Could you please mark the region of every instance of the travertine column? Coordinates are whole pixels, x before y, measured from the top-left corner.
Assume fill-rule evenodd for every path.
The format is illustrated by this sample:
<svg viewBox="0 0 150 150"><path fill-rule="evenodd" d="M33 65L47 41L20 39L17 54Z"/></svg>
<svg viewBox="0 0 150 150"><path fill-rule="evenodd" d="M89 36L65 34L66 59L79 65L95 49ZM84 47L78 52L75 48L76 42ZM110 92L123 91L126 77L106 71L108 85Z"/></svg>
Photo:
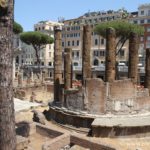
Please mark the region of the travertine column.
<svg viewBox="0 0 150 150"><path fill-rule="evenodd" d="M83 45L82 56L82 67L83 83L85 82L83 81L87 78L91 78L91 27L90 25L87 25L83 26L83 43L82 47Z"/></svg>
<svg viewBox="0 0 150 150"><path fill-rule="evenodd" d="M18 86L21 87L23 86L23 77L22 73L19 73L18 76Z"/></svg>
<svg viewBox="0 0 150 150"><path fill-rule="evenodd" d="M34 79L34 74L32 70L31 72L31 80L33 83Z"/></svg>
<svg viewBox="0 0 150 150"><path fill-rule="evenodd" d="M54 30L54 39L55 37L54 46L54 101L57 102L61 102L60 94L61 90L62 78L62 44L61 29L60 27L55 27Z"/></svg>
<svg viewBox="0 0 150 150"><path fill-rule="evenodd" d="M138 56L139 42L139 38L138 34L132 32L131 34L130 32L129 43L129 60L128 73L128 77L132 79L130 80L134 81L132 82L136 84L137 83L138 75Z"/></svg>
<svg viewBox="0 0 150 150"><path fill-rule="evenodd" d="M31 75L27 76L27 82L26 80L27 86L30 85L31 81L31 76L29 76Z"/></svg>
<svg viewBox="0 0 150 150"><path fill-rule="evenodd" d="M111 82L115 80L116 72L115 66L116 64L116 47L115 49L116 43L116 33L114 29L112 28L108 28L106 31L106 50L105 65L106 63L105 72L105 81L107 82Z"/></svg>
<svg viewBox="0 0 150 150"><path fill-rule="evenodd" d="M72 86L72 52L71 48L65 48L64 59L64 88L67 89L71 88Z"/></svg>
<svg viewBox="0 0 150 150"><path fill-rule="evenodd" d="M145 67L145 88L148 88L149 90L149 94L150 92L150 48L146 49L146 54Z"/></svg>

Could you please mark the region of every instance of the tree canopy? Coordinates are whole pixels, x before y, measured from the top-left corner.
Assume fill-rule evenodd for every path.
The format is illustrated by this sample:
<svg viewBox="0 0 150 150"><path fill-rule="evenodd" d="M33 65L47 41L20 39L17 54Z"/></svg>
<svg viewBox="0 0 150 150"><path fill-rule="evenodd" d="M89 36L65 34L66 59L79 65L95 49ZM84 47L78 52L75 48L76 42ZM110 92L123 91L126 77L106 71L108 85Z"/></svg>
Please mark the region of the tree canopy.
<svg viewBox="0 0 150 150"><path fill-rule="evenodd" d="M99 24L95 27L94 31L98 34L104 37L106 37L106 29L109 27L111 27L115 29L116 31L116 36L119 37L124 37L128 38L130 33L133 32L137 33L138 35L142 35L144 31L144 28L141 26L136 24L132 24L126 21L118 20L117 21L113 21L105 22Z"/></svg>
<svg viewBox="0 0 150 150"><path fill-rule="evenodd" d="M36 31L28 31L30 32L25 32L20 35L21 40L25 43L29 45L33 45L33 47L36 46L41 46L46 44L50 44L53 43L53 38L43 33Z"/></svg>
<svg viewBox="0 0 150 150"><path fill-rule="evenodd" d="M103 36L105 39L106 35L106 29L110 27L114 28L116 31L116 36L118 39L116 46L116 56L122 48L125 43L129 38L130 33L133 32L138 34L139 36L143 34L144 32L144 28L141 26L136 24L132 24L126 21L120 20L116 20L118 21L114 21L104 22L97 25L96 26L93 31L99 35Z"/></svg>
<svg viewBox="0 0 150 150"><path fill-rule="evenodd" d="M13 32L16 34L22 33L23 31L23 27L19 24L16 22L14 22L13 25Z"/></svg>
<svg viewBox="0 0 150 150"><path fill-rule="evenodd" d="M53 38L41 32L35 31L30 31L28 32L24 32L20 34L20 37L21 41L29 45L32 45L35 50L37 61L38 64L40 64L39 54L38 52L45 47L46 44L52 44L54 40L53 39Z"/></svg>

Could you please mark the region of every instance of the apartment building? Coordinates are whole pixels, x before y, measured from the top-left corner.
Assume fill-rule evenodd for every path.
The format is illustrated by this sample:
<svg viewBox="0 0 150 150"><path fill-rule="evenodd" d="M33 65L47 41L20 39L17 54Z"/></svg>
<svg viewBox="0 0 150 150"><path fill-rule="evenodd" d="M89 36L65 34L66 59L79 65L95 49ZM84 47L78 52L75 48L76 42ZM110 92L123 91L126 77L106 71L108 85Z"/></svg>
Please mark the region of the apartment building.
<svg viewBox="0 0 150 150"><path fill-rule="evenodd" d="M95 25L97 25L99 23L114 20L118 20L122 19L125 10L121 9L123 10L115 11L110 10L108 11L90 12L86 13L78 18L73 19L69 20L66 20L63 22L64 24L62 32L62 45L63 49L66 47L68 47L72 48L73 68L74 72L74 78L80 78L81 76L82 62L82 45L83 29L83 25L88 24L90 24L94 30ZM106 41L102 36L95 34L97 33L92 32L91 39L92 46L91 49L91 61L93 73L94 76L98 76L103 77L98 73L100 73L99 70L103 71L105 70L104 66L105 62L105 51L106 53L105 47ZM127 42L120 52L118 56L117 57L117 61L122 64L124 64L127 62L128 58L128 42Z"/></svg>
<svg viewBox="0 0 150 150"><path fill-rule="evenodd" d="M41 51L40 49L40 54L39 54L41 62L41 65L46 66L53 66L54 60L54 44L47 44ZM61 23L49 21L42 21L38 22L38 23L34 25L34 29L35 31L39 31L48 35L53 38L54 38L54 26L62 26L63 24Z"/></svg>
<svg viewBox="0 0 150 150"><path fill-rule="evenodd" d="M145 56L145 50L146 48L150 48L150 4L142 4L144 5L140 5L138 8L138 11L134 12L131 12L129 20L129 22L136 24L142 25L144 27L145 31L144 30L144 35L140 37L139 55L139 60L142 66L144 66Z"/></svg>

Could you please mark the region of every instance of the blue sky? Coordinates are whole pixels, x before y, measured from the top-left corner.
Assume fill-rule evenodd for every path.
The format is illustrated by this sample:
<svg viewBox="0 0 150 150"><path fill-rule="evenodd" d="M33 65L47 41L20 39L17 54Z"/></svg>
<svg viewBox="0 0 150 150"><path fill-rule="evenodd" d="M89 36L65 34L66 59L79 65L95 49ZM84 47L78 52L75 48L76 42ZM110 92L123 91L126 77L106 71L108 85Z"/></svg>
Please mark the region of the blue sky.
<svg viewBox="0 0 150 150"><path fill-rule="evenodd" d="M66 19L71 19L77 17L78 17L89 11L93 11L108 10L117 10L123 7L129 11L137 11L138 6L141 4L150 3L150 1L148 0L73 0L46 0L15 0L15 20L22 25L25 31L33 30L33 25L38 22L44 20L58 21L58 17L63 17Z"/></svg>

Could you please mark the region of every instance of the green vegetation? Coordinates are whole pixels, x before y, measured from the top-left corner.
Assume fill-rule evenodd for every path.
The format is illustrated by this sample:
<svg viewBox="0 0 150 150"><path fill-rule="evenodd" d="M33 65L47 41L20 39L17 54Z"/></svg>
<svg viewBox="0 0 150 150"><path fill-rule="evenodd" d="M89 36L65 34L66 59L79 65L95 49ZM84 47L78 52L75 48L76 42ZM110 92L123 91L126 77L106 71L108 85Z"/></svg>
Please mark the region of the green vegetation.
<svg viewBox="0 0 150 150"><path fill-rule="evenodd" d="M18 34L23 32L23 27L19 24L16 22L14 22L13 26L13 30L14 34Z"/></svg>
<svg viewBox="0 0 150 150"><path fill-rule="evenodd" d="M130 33L133 32L139 34L137 35L142 35L144 32L144 28L142 26L134 24L132 24L126 21L118 20L116 21L112 21L101 23L96 26L94 30L94 32L104 37L105 39L106 35L106 29L109 27L111 27L115 29L116 31L116 36L118 40L116 46L116 54L120 53L119 52L122 48L125 43L129 38Z"/></svg>
<svg viewBox="0 0 150 150"><path fill-rule="evenodd" d="M39 53L40 50L44 48L46 44L52 44L54 40L53 39L53 38L47 35L37 31L28 31L30 32L25 32L20 34L20 37L21 41L22 41L27 44L30 45L32 45L35 50L36 57L37 59L37 63L40 64Z"/></svg>

